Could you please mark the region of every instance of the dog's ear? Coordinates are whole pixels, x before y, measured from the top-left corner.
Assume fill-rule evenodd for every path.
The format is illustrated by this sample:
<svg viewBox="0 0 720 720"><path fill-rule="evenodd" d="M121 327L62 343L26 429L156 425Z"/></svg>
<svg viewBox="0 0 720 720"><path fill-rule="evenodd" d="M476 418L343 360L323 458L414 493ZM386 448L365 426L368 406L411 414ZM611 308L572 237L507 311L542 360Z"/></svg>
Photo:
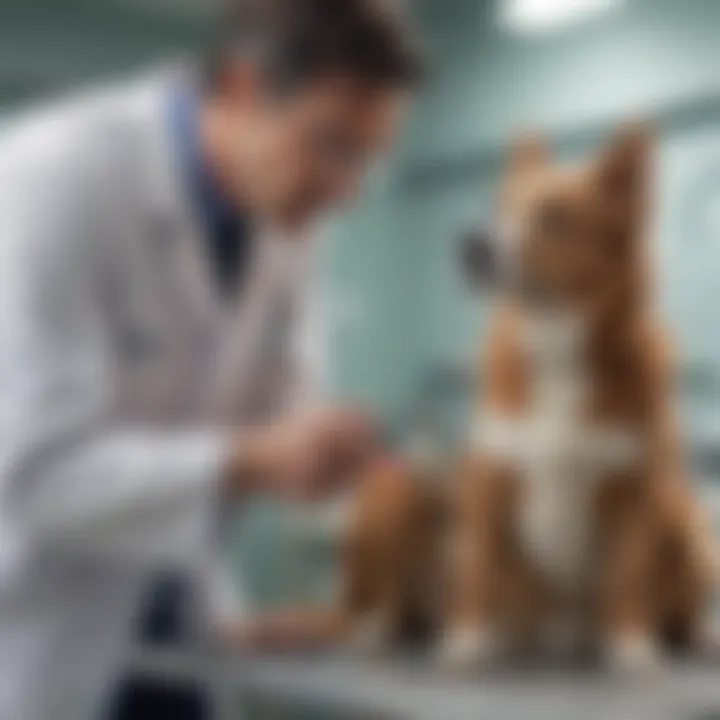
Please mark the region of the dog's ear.
<svg viewBox="0 0 720 720"><path fill-rule="evenodd" d="M509 174L514 175L522 174L539 169L549 161L549 153L546 145L540 134L529 132L525 132L518 137L510 149L508 168Z"/></svg>
<svg viewBox="0 0 720 720"><path fill-rule="evenodd" d="M648 123L636 122L623 126L614 136L609 146L600 159L597 168L596 181L601 197L616 207L637 207L636 202L645 200L651 172L651 158L654 141L654 135Z"/></svg>
<svg viewBox="0 0 720 720"><path fill-rule="evenodd" d="M522 197L523 189L528 181L549 164L549 153L541 136L535 133L524 133L519 136L511 146L509 150L500 188L498 200L498 207L500 214L509 213L513 211L516 199Z"/></svg>

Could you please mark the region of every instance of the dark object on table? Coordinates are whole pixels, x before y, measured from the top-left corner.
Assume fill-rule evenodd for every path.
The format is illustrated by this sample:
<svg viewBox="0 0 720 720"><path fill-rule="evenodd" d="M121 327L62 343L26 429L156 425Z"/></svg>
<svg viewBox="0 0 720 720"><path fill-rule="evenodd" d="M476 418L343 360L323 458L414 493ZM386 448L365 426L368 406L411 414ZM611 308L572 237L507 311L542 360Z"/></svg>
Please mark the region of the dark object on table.
<svg viewBox="0 0 720 720"><path fill-rule="evenodd" d="M110 720L204 720L211 717L209 705L202 688L191 685L178 685L133 676L124 681L118 691L109 714Z"/></svg>
<svg viewBox="0 0 720 720"><path fill-rule="evenodd" d="M202 687L178 683L165 682L136 675L131 675L122 680L112 701L109 715L110 720L204 720L211 717L206 694ZM176 648L191 645L194 635L193 620L194 598L193 587L181 576L169 574L157 579L149 590L145 608L141 615L138 630L139 642L146 647Z"/></svg>

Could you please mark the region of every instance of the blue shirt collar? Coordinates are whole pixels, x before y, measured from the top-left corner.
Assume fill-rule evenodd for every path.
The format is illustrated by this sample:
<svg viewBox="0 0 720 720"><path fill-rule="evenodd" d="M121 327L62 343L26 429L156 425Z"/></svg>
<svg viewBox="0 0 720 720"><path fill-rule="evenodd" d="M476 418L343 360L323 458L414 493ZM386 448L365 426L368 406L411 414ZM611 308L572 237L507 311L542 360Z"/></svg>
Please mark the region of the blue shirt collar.
<svg viewBox="0 0 720 720"><path fill-rule="evenodd" d="M240 276L247 253L251 231L251 224L248 217L231 201L218 185L203 155L200 130L201 104L201 93L194 84L186 80L177 84L173 89L170 99L169 116L171 128L191 202L195 205L195 212L208 245L208 254L214 273L222 291L234 288Z"/></svg>
<svg viewBox="0 0 720 720"><path fill-rule="evenodd" d="M207 216L226 221L237 221L241 213L231 202L223 192L211 172L203 155L200 143L200 93L189 81L177 85L172 95L170 111L173 130L181 155L181 160L194 200L200 202L199 210Z"/></svg>

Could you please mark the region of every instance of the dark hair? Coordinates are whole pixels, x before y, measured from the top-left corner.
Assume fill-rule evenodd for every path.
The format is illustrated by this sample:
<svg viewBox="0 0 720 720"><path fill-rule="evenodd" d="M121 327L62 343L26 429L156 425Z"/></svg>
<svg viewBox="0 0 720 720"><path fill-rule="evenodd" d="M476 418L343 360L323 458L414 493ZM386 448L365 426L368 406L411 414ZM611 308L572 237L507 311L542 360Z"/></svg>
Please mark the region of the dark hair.
<svg viewBox="0 0 720 720"><path fill-rule="evenodd" d="M398 5L400 0L230 0L229 14L224 18L221 40L209 64L208 80L211 85L218 80L227 61L235 54L249 53L256 57L274 88L280 92L290 92L307 82L331 75L343 74L372 83L402 88L411 87L420 81L424 73L424 62L420 48L405 14Z"/></svg>

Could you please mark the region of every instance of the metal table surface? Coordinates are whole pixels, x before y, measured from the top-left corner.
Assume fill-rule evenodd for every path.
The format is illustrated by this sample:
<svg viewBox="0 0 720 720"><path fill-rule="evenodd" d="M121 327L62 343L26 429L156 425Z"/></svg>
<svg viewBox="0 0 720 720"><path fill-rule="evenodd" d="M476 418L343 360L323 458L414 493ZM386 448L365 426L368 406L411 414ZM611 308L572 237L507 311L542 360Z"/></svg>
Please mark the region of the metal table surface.
<svg viewBox="0 0 720 720"><path fill-rule="evenodd" d="M685 718L720 718L720 665L715 662L677 662L644 677L625 678L591 670L547 669L530 669L478 674L471 677L453 678L441 673L428 662L411 658L371 662L335 655L230 658L156 653L143 653L133 665L147 674L179 679L202 678L214 688L218 720L240 720L243 699L267 699L287 707L309 707L338 712L340 717L353 717L425 720L576 720L679 720Z"/></svg>

